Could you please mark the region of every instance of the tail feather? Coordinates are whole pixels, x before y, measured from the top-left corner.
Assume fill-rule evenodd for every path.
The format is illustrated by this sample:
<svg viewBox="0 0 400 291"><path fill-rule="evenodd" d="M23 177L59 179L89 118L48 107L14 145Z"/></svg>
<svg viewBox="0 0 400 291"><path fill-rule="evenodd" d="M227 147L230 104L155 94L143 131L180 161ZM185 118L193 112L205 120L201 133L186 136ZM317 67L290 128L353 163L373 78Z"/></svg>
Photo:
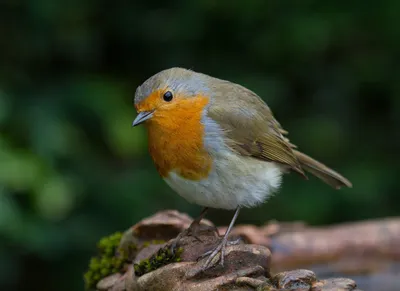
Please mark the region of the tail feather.
<svg viewBox="0 0 400 291"><path fill-rule="evenodd" d="M333 170L329 168L325 165L302 153L296 150L293 150L303 169L307 171L320 179L329 185L336 189L339 189L344 186L351 188L352 187L352 183L341 175Z"/></svg>

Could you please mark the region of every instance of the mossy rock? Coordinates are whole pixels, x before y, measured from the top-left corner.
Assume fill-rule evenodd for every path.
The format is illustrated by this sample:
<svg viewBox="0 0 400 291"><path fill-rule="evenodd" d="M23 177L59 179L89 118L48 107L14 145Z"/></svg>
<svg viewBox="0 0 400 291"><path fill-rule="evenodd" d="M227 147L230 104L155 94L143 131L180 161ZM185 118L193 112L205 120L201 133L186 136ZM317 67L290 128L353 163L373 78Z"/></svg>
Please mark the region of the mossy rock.
<svg viewBox="0 0 400 291"><path fill-rule="evenodd" d="M85 288L88 290L94 289L97 283L102 279L112 274L119 272L123 272L127 263L129 263L128 257L131 252L137 249L137 245L133 244L126 249L118 248L123 234L121 232L117 232L109 236L103 238L98 242L97 246L99 253L97 256L91 258L89 264L88 271L84 274Z"/></svg>
<svg viewBox="0 0 400 291"><path fill-rule="evenodd" d="M123 273L128 265L132 263L132 260L138 251L150 245L156 245L165 243L165 241L159 240L153 240L144 242L138 246L136 238L128 240L124 239L126 235L121 232L117 232L108 236L101 238L97 244L98 254L90 259L88 269L84 276L85 286L86 290L93 290L99 281L104 278L116 273ZM166 263L170 260L175 260L178 253L173 256L164 254L160 254L157 260L150 265L150 269L154 269L156 266L160 266L161 263Z"/></svg>
<svg viewBox="0 0 400 291"><path fill-rule="evenodd" d="M149 258L141 261L137 264L134 264L134 268L135 274L138 277L157 269L170 263L177 262L181 260L180 256L183 252L183 248L179 248L173 253L168 245L164 247L159 249L158 252L153 255Z"/></svg>

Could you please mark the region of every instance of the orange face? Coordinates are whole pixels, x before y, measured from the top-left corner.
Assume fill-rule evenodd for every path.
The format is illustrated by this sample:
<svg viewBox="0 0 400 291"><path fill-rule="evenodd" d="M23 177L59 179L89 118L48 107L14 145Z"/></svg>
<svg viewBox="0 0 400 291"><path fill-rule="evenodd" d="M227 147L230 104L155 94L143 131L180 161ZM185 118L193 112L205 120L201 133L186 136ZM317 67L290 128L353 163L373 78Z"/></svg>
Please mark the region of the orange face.
<svg viewBox="0 0 400 291"><path fill-rule="evenodd" d="M135 105L137 112L145 115L150 114L149 117L144 120L147 125L156 124L162 125L163 127L170 128L183 125L181 121L186 121L192 118L196 113L200 113L208 102L209 98L202 95L188 97L183 94L185 93L176 93L167 88L165 89L157 89L140 102Z"/></svg>
<svg viewBox="0 0 400 291"><path fill-rule="evenodd" d="M163 100L163 95L169 90L163 89L157 89L148 96L138 104L135 104L135 107L138 113L145 111L152 111L158 108L169 105L167 101Z"/></svg>
<svg viewBox="0 0 400 291"><path fill-rule="evenodd" d="M203 140L204 136L204 127L201 120L206 106L209 101L208 97L202 95L186 97L181 93L175 93L171 90L167 89L157 89L139 103L135 105L137 111L144 116L145 120L138 123L141 123L145 121L148 132L149 142L149 151L156 165L158 171L163 177L167 177L173 169L181 176L191 180L199 180L207 176L211 168L212 161L205 149ZM165 95L169 91L172 95L171 101L169 94Z"/></svg>
<svg viewBox="0 0 400 291"><path fill-rule="evenodd" d="M167 89L157 89L148 96L143 100L137 104L135 104L136 111L140 114L151 114L150 118L143 120L149 123L154 122L158 122L164 118L167 123L169 118L173 118L175 109L180 107L182 102L185 98L180 97L175 95L171 90ZM165 98L169 97L170 99Z"/></svg>

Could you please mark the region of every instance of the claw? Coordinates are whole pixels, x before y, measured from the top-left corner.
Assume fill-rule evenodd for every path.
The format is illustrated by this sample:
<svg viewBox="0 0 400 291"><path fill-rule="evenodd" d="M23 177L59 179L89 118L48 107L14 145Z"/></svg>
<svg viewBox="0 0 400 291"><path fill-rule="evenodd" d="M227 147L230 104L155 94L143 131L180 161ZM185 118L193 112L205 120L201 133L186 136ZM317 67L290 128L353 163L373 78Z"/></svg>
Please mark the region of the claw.
<svg viewBox="0 0 400 291"><path fill-rule="evenodd" d="M216 265L218 261L221 266L224 266L224 262L226 246L228 245L232 245L236 244L240 242L240 239L233 241L228 242L228 237L231 230L239 213L240 208L238 207L236 210L231 222L227 230L220 243L214 250L206 252L198 258L204 258L205 256L209 256L202 268L202 272ZM218 254L219 253L220 253L220 257L216 262L212 263L214 259Z"/></svg>
<svg viewBox="0 0 400 291"><path fill-rule="evenodd" d="M218 254L220 251L220 257L219 262L220 260L220 265L223 266L224 260L225 251L226 241L223 240L212 252L205 263L202 268L203 271L207 270L207 269L216 265L218 261L211 265L210 264L212 261Z"/></svg>
<svg viewBox="0 0 400 291"><path fill-rule="evenodd" d="M231 241L229 241L227 242L227 246L235 245L239 244L242 240L240 237L239 239Z"/></svg>
<svg viewBox="0 0 400 291"><path fill-rule="evenodd" d="M177 247L178 243L181 238L180 236L179 238L179 234L178 236L172 243L170 249L171 253L174 254Z"/></svg>
<svg viewBox="0 0 400 291"><path fill-rule="evenodd" d="M224 266L224 262L226 249L226 246L236 245L240 243L241 239L233 240L235 241L230 241L223 239L222 239L221 243L215 248L212 250L206 252L200 256L197 260L198 261L203 258L209 256L209 257L203 266L202 269L204 271L216 265L218 261L211 265L210 264L215 257L220 253L219 265Z"/></svg>

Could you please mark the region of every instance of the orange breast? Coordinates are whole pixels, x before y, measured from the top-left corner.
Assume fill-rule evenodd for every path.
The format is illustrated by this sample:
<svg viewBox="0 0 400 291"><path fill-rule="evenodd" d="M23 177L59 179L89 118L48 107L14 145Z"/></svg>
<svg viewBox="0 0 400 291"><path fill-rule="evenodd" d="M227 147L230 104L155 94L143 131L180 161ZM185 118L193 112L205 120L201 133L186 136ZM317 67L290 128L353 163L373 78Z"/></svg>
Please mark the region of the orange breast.
<svg viewBox="0 0 400 291"><path fill-rule="evenodd" d="M173 169L181 176L187 179L194 180L200 180L207 177L211 169L212 163L212 159L206 151L204 147L203 136L204 138L204 127L201 122L202 115L204 108L208 102L208 97L199 96L199 97L180 99L179 105L165 111L155 112L154 116L147 125L149 142L149 151L158 171L162 177L167 177Z"/></svg>

